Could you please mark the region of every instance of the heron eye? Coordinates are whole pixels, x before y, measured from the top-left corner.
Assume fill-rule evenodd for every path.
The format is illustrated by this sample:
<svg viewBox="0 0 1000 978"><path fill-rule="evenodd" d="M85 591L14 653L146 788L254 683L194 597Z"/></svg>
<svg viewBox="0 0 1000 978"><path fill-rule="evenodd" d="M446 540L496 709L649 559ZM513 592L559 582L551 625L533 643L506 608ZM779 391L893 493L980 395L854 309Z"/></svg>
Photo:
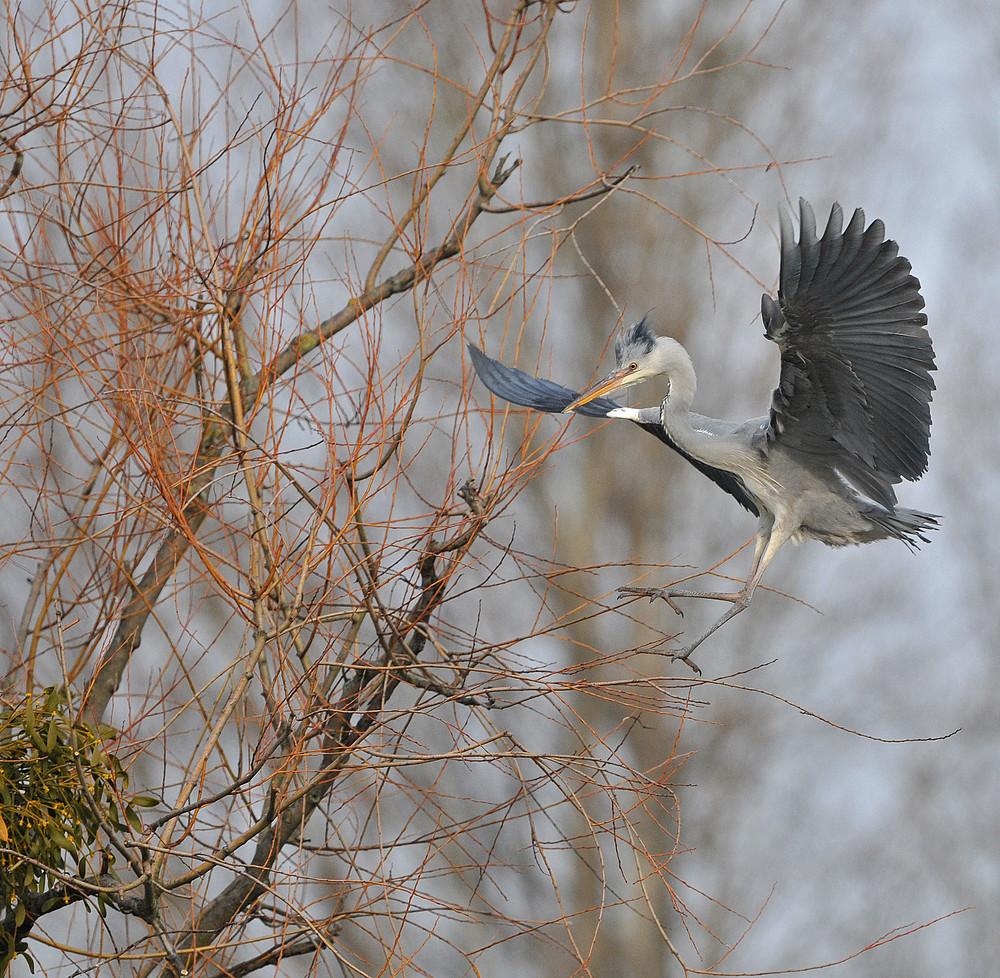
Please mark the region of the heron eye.
<svg viewBox="0 0 1000 978"><path fill-rule="evenodd" d="M636 362L632 362L629 366L629 370L634 371L638 369L638 365Z"/></svg>

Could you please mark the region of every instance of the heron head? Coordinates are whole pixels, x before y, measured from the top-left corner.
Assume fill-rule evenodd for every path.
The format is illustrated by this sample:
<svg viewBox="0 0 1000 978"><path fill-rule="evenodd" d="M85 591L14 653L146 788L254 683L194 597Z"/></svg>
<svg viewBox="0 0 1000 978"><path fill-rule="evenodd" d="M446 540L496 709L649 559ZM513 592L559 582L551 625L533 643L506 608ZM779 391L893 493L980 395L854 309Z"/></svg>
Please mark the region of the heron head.
<svg viewBox="0 0 1000 978"><path fill-rule="evenodd" d="M645 315L642 320L622 329L615 343L616 367L612 372L584 391L563 410L568 412L597 398L639 383L656 376L669 375L664 356L664 346L674 342L652 333Z"/></svg>

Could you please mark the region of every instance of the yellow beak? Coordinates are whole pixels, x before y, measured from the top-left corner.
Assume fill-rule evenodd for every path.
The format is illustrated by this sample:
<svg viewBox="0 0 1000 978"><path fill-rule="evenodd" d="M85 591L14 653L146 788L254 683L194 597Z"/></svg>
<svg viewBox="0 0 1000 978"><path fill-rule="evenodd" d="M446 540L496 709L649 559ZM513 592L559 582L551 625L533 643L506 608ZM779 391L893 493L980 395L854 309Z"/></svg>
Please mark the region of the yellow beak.
<svg viewBox="0 0 1000 978"><path fill-rule="evenodd" d="M606 395L627 385L634 375L629 368L620 368L612 372L592 386L579 394L577 398L563 409L563 413L570 413L576 408L597 398Z"/></svg>

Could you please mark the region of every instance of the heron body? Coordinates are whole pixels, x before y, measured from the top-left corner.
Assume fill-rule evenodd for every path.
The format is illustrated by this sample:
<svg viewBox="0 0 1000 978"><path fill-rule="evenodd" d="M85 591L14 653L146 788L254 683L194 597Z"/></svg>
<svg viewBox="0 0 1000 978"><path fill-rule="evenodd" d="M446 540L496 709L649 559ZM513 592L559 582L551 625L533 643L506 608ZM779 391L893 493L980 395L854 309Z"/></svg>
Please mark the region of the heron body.
<svg viewBox="0 0 1000 978"><path fill-rule="evenodd" d="M781 259L778 299L762 296L765 335L781 349L781 373L768 416L737 424L692 413L697 378L688 353L674 339L655 335L644 320L625 328L616 341L616 370L580 394L508 368L470 347L477 372L491 391L507 400L545 411L567 411L631 420L669 445L759 517L755 553L747 582L739 592L702 592L675 589L622 588L619 593L663 598L678 612L673 597L701 597L729 601L730 609L706 632L677 655L684 660L718 627L745 608L771 559L785 542L814 538L834 547L894 537L913 547L938 523L933 515L898 507L894 488L902 479L915 480L927 469L934 356L917 280L878 220L866 227L859 208L845 229L840 205L834 205L824 233L818 237L812 208L804 200L800 205L800 234L796 242L788 215L781 213ZM624 408L605 396L659 375L668 379L668 392L659 407Z"/></svg>

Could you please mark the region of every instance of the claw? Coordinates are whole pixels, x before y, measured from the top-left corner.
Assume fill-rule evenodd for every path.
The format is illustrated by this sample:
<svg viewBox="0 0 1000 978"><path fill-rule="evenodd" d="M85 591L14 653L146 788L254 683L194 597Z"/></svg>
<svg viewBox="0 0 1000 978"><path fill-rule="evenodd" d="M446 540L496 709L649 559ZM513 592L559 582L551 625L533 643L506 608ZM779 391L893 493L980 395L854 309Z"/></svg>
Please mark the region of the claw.
<svg viewBox="0 0 1000 978"><path fill-rule="evenodd" d="M676 661L682 661L692 669L696 675L701 676L703 671L689 658L693 649L688 649L688 650L672 655L671 658Z"/></svg>
<svg viewBox="0 0 1000 978"><path fill-rule="evenodd" d="M644 596L648 597L651 604L657 598L664 600L677 615L683 618L685 613L675 604L668 589L630 587L626 586L619 588L617 592L620 598L628 596Z"/></svg>

